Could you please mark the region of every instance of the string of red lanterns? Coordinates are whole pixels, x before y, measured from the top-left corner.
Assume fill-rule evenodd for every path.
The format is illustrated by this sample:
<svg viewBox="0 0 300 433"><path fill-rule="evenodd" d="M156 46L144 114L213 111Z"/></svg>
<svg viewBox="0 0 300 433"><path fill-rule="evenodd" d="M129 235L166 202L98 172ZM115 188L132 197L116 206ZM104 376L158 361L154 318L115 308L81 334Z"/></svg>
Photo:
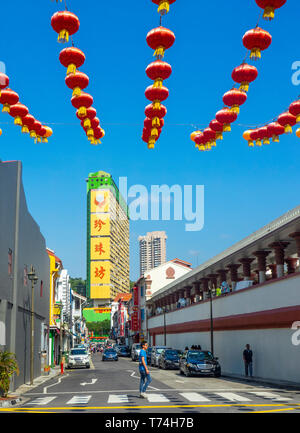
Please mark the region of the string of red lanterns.
<svg viewBox="0 0 300 433"><path fill-rule="evenodd" d="M297 101L292 102L287 110L282 113L275 119L271 122L259 127L252 129L248 129L243 133L243 137L248 143L248 147L254 147L255 145L259 147L270 144L271 138L273 142L279 142L279 137L284 134L290 134L293 132L293 128L296 124L300 123L300 99L295 100ZM296 135L300 138L300 128L296 131Z"/></svg>
<svg viewBox="0 0 300 433"><path fill-rule="evenodd" d="M142 140L147 143L148 149L153 149L161 134L164 123L164 118L168 112L166 108L162 103L169 97L169 89L162 84L172 75L172 67L168 63L164 61L165 52L172 47L175 41L175 34L170 30L161 25L162 16L169 12L170 6L177 0L170 0L166 1L160 0L152 0L152 2L158 5L158 12L161 16L160 21L160 26L151 30L147 35L146 40L149 47L154 50L155 61L148 65L146 69L146 75L155 83L146 88L145 93L145 97L152 103L146 106L145 113L146 117L144 121L144 126L142 136Z"/></svg>
<svg viewBox="0 0 300 433"><path fill-rule="evenodd" d="M256 67L249 64L244 60L241 65L237 66L232 72L232 78L235 83L231 89L223 95L223 99L224 107L216 113L215 118L210 122L209 127L203 130L194 131L190 136L191 140L195 143L195 147L202 151L210 150L216 146L216 140L223 140L223 133L231 131L231 125L237 120L240 108L247 100L250 83L254 82L258 76L258 71ZM255 28L250 30L245 33L242 40L244 46L250 53L250 60L255 61L261 59L261 53L271 45L272 41L272 36L268 32L257 25ZM274 18L274 11L285 4L287 0L256 0L257 5L264 9L264 13L263 18L270 20ZM259 143L259 137L252 131L251 132L257 139ZM251 140L249 135L245 135Z"/></svg>
<svg viewBox="0 0 300 433"><path fill-rule="evenodd" d="M7 113L14 118L14 124L20 126L22 133L29 133L31 138L34 138L35 142L48 142L48 139L53 133L52 129L34 118L29 112L28 107L23 104L19 101L19 95L14 91L8 87L10 81L8 76L4 73L0 73L0 104L3 104L2 112ZM0 134L2 136L2 130Z"/></svg>
<svg viewBox="0 0 300 433"><path fill-rule="evenodd" d="M89 141L93 145L97 145L101 143L101 139L105 136L105 132L100 125L100 120L96 117L97 113L93 106L94 100L92 96L84 91L89 86L89 77L78 69L84 65L86 59L85 55L79 48L75 47L72 38L78 31L80 27L80 23L79 18L74 14L67 10L57 12L52 16L51 21L52 28L58 35L58 43L68 43L72 39L72 46L62 50L59 55L59 62L67 69L65 81L66 86L72 90L71 104L76 110L76 116L81 121L81 125Z"/></svg>

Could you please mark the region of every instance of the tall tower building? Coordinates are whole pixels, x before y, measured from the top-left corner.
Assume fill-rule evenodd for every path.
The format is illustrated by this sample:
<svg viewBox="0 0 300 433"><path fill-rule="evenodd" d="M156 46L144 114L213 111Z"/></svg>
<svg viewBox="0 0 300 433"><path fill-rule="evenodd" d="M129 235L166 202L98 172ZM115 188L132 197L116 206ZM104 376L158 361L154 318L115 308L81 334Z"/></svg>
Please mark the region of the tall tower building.
<svg viewBox="0 0 300 433"><path fill-rule="evenodd" d="M101 171L89 174L87 181L87 298L93 301L93 308L100 307L109 306L118 293L127 293L130 289L129 266L129 214L127 206L110 174Z"/></svg>
<svg viewBox="0 0 300 433"><path fill-rule="evenodd" d="M149 232L146 236L139 236L140 256L140 275L142 275L149 270L161 265L166 262L166 241L167 237L165 231L157 231L153 232Z"/></svg>

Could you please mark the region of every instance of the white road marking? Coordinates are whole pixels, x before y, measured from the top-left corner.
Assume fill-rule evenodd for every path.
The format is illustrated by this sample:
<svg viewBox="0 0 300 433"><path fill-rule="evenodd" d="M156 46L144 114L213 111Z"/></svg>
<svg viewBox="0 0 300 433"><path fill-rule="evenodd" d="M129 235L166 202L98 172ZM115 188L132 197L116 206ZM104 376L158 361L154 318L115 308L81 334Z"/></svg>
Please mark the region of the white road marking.
<svg viewBox="0 0 300 433"><path fill-rule="evenodd" d="M91 398L91 396L90 395L80 396L76 395L78 396L74 396L65 404L87 404Z"/></svg>
<svg viewBox="0 0 300 433"><path fill-rule="evenodd" d="M34 405L45 406L55 399L57 397L55 396L53 397L44 397L38 398L34 400L33 401L28 403L30 405Z"/></svg>
<svg viewBox="0 0 300 433"><path fill-rule="evenodd" d="M92 379L90 383L85 382L80 384L81 386L92 385L96 383L98 379Z"/></svg>
<svg viewBox="0 0 300 433"><path fill-rule="evenodd" d="M109 404L120 403L128 403L129 401L128 397L125 393L125 395L109 395L108 402Z"/></svg>
<svg viewBox="0 0 300 433"><path fill-rule="evenodd" d="M259 397L262 397L267 399L271 399L275 401L289 401L293 399L277 395L272 393L266 392L256 392L250 391L250 393L255 395Z"/></svg>
<svg viewBox="0 0 300 433"><path fill-rule="evenodd" d="M146 397L150 403L151 402L155 403L162 402L170 402L170 401L167 397L162 394L157 394L151 393L153 394L147 394L146 392Z"/></svg>
<svg viewBox="0 0 300 433"><path fill-rule="evenodd" d="M251 399L249 399L243 396L241 396L237 394L228 392L223 392L225 393L215 393L215 394L220 396L230 401L251 401Z"/></svg>
<svg viewBox="0 0 300 433"><path fill-rule="evenodd" d="M191 393L180 393L180 395L184 397L186 399L191 402L198 402L211 401L211 400L198 393L194 392L189 392Z"/></svg>

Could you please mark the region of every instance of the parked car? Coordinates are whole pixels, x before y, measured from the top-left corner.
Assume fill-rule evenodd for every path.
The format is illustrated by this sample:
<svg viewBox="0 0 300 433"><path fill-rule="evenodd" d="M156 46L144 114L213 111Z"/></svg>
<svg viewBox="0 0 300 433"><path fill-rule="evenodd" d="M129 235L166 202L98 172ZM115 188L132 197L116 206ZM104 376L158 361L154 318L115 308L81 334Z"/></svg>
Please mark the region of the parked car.
<svg viewBox="0 0 300 433"><path fill-rule="evenodd" d="M194 375L198 375L205 376L212 375L216 377L221 377L221 367L218 361L218 358L213 357L210 351L201 351L189 350L184 352L180 359L179 365L180 373L184 374L188 377Z"/></svg>
<svg viewBox="0 0 300 433"><path fill-rule="evenodd" d="M68 359L67 368L72 368L83 367L90 368L90 358L88 353L86 349L84 348L74 348L69 351Z"/></svg>
<svg viewBox="0 0 300 433"><path fill-rule="evenodd" d="M102 361L118 361L118 355L116 351L114 349L110 348L111 349L105 349L102 354Z"/></svg>
<svg viewBox="0 0 300 433"><path fill-rule="evenodd" d="M141 348L141 344L137 343L134 343L132 346L131 351L131 355L132 361L134 361L138 360L139 355Z"/></svg>
<svg viewBox="0 0 300 433"><path fill-rule="evenodd" d="M147 363L150 364L151 364L151 357L152 351L152 347L148 347L147 352Z"/></svg>
<svg viewBox="0 0 300 433"><path fill-rule="evenodd" d="M161 352L159 359L159 368L167 369L171 369L171 368L175 369L179 369L179 361L180 357L178 351L179 350L171 349L166 349Z"/></svg>
<svg viewBox="0 0 300 433"><path fill-rule="evenodd" d="M153 346L151 356L151 366L159 367L159 359L160 355L164 349L172 349L165 346Z"/></svg>
<svg viewBox="0 0 300 433"><path fill-rule="evenodd" d="M128 347L129 346L120 346L117 351L118 355L118 356L123 357L130 357L130 351Z"/></svg>

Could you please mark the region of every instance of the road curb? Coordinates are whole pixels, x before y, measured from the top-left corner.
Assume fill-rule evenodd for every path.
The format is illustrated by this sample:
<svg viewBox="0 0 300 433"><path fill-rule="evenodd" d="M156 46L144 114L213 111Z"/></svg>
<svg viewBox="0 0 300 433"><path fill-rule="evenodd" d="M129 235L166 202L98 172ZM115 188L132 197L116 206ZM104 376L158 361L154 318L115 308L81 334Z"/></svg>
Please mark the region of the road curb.
<svg viewBox="0 0 300 433"><path fill-rule="evenodd" d="M257 377L247 378L243 376L233 375L224 373L223 372L221 377L225 378L238 380L247 383L252 384L250 385L257 384L271 386L282 389L282 388L287 389L300 389L300 384L296 383L288 382L279 382L281 381L276 382L271 380L264 379Z"/></svg>
<svg viewBox="0 0 300 433"><path fill-rule="evenodd" d="M12 398L8 398L4 400L0 400L0 407L3 408L8 408L16 405L21 403L22 402L22 398L20 397L16 397Z"/></svg>

